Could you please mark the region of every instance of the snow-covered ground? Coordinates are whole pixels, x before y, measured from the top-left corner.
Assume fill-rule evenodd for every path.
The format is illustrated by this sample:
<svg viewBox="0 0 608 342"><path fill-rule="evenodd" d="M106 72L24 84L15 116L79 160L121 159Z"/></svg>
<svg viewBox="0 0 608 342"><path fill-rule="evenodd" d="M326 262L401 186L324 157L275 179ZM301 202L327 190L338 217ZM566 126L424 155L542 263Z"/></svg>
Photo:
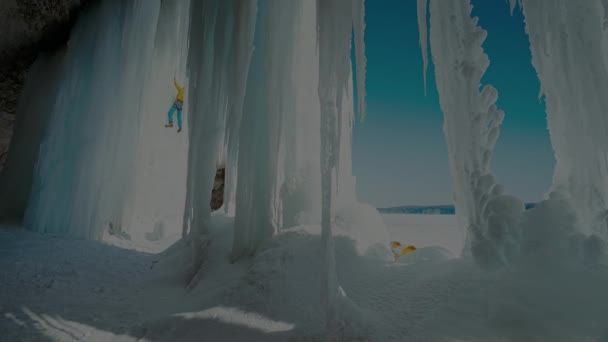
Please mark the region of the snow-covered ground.
<svg viewBox="0 0 608 342"><path fill-rule="evenodd" d="M45 237L19 229L4 227L0 230L0 341L322 341L322 311L320 303L321 269L319 227L297 227L283 232L263 246L254 259L230 264L228 258L232 242L232 218L215 214L208 260L203 267L204 275L196 288L187 289L179 276L180 266L189 252L178 243L161 254L150 254L95 242ZM347 341L608 341L608 302L604 300L608 277L604 269L562 265L545 266L525 265L493 273L481 272L474 264L452 256L462 245L454 216L410 215L383 215L390 238L415 244L421 248L397 263L382 258L382 253L360 256L359 243L341 235L340 222L336 223L336 258L339 281L346 295L341 314L349 321L344 334Z"/></svg>

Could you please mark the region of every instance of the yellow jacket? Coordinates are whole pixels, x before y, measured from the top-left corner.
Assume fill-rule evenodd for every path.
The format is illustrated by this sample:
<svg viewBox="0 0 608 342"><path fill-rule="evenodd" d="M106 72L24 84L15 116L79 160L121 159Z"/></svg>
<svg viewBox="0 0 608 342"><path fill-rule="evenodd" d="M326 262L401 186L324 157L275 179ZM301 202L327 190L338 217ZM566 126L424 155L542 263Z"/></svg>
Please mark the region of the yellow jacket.
<svg viewBox="0 0 608 342"><path fill-rule="evenodd" d="M179 85L175 79L174 80L174 85L177 90L178 93L176 97L176 100L182 102L184 101L184 88Z"/></svg>

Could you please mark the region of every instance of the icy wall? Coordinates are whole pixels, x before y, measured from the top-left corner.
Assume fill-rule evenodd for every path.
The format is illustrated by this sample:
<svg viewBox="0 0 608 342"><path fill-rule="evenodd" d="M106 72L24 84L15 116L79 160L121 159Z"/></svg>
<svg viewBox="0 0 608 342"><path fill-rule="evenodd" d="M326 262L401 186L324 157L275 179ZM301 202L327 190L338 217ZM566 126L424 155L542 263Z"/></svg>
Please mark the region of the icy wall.
<svg viewBox="0 0 608 342"><path fill-rule="evenodd" d="M180 235L183 216L188 138L185 133L178 134L164 127L167 112L175 96L173 78L187 86L186 63L190 8L189 2L179 1L136 1L125 3L112 2L90 5L75 25L67 49L51 54L41 55L30 71L19 108L18 132L8 165L1 179L4 196L0 205L4 212L18 214L28 205L25 222L28 228L45 233L99 239L110 228L134 239L142 239L156 226L161 225L166 228L162 235ZM37 165L31 175L26 171ZM188 129L187 119L183 128Z"/></svg>
<svg viewBox="0 0 608 342"><path fill-rule="evenodd" d="M517 225L525 206L518 199L503 194L503 189L495 180L489 168L494 146L499 134L499 128L505 113L496 107L497 90L487 84L480 92L481 79L489 64L489 60L481 47L487 33L477 26L477 18L471 18L471 0L440 1L430 0L430 42L441 108L444 114L444 132L448 149L456 210L459 220L459 224L467 238L464 255L471 253L480 265L490 267L505 263L517 254L519 234ZM425 4L418 2L421 46L426 60L426 19Z"/></svg>
<svg viewBox="0 0 608 342"><path fill-rule="evenodd" d="M53 234L67 234L79 237L99 239L110 224L119 229L123 221L123 215L128 214L131 202L129 197L132 186L141 97L146 68L153 53L153 45L160 5L160 1L137 1L132 3L104 2L92 7L84 13L73 30L68 48L62 61L52 67L59 69L62 76L57 91L57 97L44 104L52 112L46 136L41 146L25 221L26 226L37 231Z"/></svg>
<svg viewBox="0 0 608 342"><path fill-rule="evenodd" d="M163 0L161 4L155 32L154 45L143 83L141 109L137 126L132 132L137 135L137 150L133 194L132 219L126 218L124 229L136 240L144 239L153 226L162 226L163 230L159 238L170 236L181 237L186 185L188 146L188 137L189 121L185 117L189 107L189 93L185 93L183 133L176 133L176 129L170 129L163 127L167 120L167 113L174 100L176 92L173 83L174 77L181 86L187 87L188 83L186 68L190 7L190 2L182 0Z"/></svg>
<svg viewBox="0 0 608 342"><path fill-rule="evenodd" d="M604 92L608 87L608 3L600 0L581 1L551 0L521 1L532 54L532 61L541 83L540 96L544 96L551 140L555 152L556 162L552 191L561 192L574 208L577 215L577 231L586 234L598 234L604 238L608 238L608 138L606 134L608 130L608 98Z"/></svg>

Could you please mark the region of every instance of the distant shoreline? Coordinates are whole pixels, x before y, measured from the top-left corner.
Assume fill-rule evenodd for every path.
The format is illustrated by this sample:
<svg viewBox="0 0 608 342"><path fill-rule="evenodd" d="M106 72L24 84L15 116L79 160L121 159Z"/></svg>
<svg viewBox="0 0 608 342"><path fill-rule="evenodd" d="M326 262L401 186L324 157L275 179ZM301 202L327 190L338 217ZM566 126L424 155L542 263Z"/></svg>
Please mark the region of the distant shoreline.
<svg viewBox="0 0 608 342"><path fill-rule="evenodd" d="M455 215L455 209L454 205L434 205L430 206L401 206L382 208L376 208L382 214L412 214L435 215ZM536 203L525 203L525 209L528 210L535 207Z"/></svg>

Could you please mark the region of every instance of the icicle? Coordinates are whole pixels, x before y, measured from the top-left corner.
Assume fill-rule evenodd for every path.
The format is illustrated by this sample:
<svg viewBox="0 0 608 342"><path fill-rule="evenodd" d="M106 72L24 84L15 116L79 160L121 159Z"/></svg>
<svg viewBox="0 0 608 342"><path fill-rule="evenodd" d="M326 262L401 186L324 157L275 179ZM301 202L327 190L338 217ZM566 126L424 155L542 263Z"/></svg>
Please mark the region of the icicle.
<svg viewBox="0 0 608 342"><path fill-rule="evenodd" d="M216 172L217 163L223 154L226 139L233 139L225 134L226 130L237 133L238 129L230 126L239 124L238 113L228 121L227 116L235 114L242 102L243 91L241 81L248 76L237 74L248 72L248 59L246 53L250 46L250 41L243 35L244 31L238 27L234 16L238 13L250 19L257 5L249 3L254 7L243 8L231 1L211 0L209 1L192 1L190 37L188 56L188 72L190 76L190 107L188 112L190 141L189 146L187 192L183 227L184 235L189 227L188 237L191 243L193 258L187 274L191 281L190 286L195 285L201 273L200 267L204 261L209 235L210 206L209 202ZM242 61L234 55L235 51L244 54ZM234 61L238 59L238 64L235 69ZM234 153L230 152L230 157L234 159Z"/></svg>
<svg viewBox="0 0 608 342"><path fill-rule="evenodd" d="M336 274L331 220L332 214L332 198L333 180L340 146L340 142L338 122L344 117L341 111L344 88L348 90L350 63L349 58L352 21L352 0L317 0L317 15L319 55L319 85L318 90L321 112L321 157L322 211L321 219L322 233L322 241L324 249L324 269L322 275L322 301L326 308L326 326L328 334L332 334L336 328L338 311L336 307L338 298L338 290L339 286Z"/></svg>
<svg viewBox="0 0 608 342"><path fill-rule="evenodd" d="M281 173L278 167L284 165L280 158L279 147L286 116L294 114L291 108L294 85L291 84L295 39L295 23L299 10L300 3L277 0L269 0L260 4L260 12L256 30L255 43L257 48L253 55L248 82L240 136L238 159L238 181L236 199L235 233L232 254L233 259L254 253L261 242L270 237L277 231L281 217L278 211Z"/></svg>
<svg viewBox="0 0 608 342"><path fill-rule="evenodd" d="M510 4L510 14L513 15L514 10L517 4L517 1L519 0L507 0ZM520 4L521 6L521 3Z"/></svg>
<svg viewBox="0 0 608 342"><path fill-rule="evenodd" d="M277 180L281 211L280 219L281 227L287 228L303 224L318 224L320 220L320 210L321 206L319 202L321 188L320 179L320 110L318 94L318 55L316 49L316 7L314 1L298 1L298 15L293 23L295 30L293 43L291 79L289 83L289 92L284 93L284 113L281 142L280 161L281 165Z"/></svg>
<svg viewBox="0 0 608 342"><path fill-rule="evenodd" d="M428 59L428 47L427 18L427 2L430 0L417 0L417 12L419 31L419 38L422 55L423 63L424 96L426 96L427 92L427 81Z"/></svg>
<svg viewBox="0 0 608 342"><path fill-rule="evenodd" d="M226 125L226 139L225 143L227 151L227 167L234 169L233 175L236 176L236 163L238 155L238 141L240 126L243 110L243 104L247 83L247 78L254 48L253 43L256 23L257 7L257 1L238 1L234 3L235 35L232 44L232 58L234 62L233 74L230 81L231 92L234 101L230 101ZM231 175L232 180L228 183L235 183L236 179ZM234 201L232 198L227 198L228 202Z"/></svg>
<svg viewBox="0 0 608 342"><path fill-rule="evenodd" d="M356 75L357 79L358 107L358 112L361 120L364 120L366 115L366 100L365 102L366 94L365 86L366 78L366 68L367 62L365 54L365 43L364 39L365 25L365 0L353 0L353 20L354 26L357 67Z"/></svg>

